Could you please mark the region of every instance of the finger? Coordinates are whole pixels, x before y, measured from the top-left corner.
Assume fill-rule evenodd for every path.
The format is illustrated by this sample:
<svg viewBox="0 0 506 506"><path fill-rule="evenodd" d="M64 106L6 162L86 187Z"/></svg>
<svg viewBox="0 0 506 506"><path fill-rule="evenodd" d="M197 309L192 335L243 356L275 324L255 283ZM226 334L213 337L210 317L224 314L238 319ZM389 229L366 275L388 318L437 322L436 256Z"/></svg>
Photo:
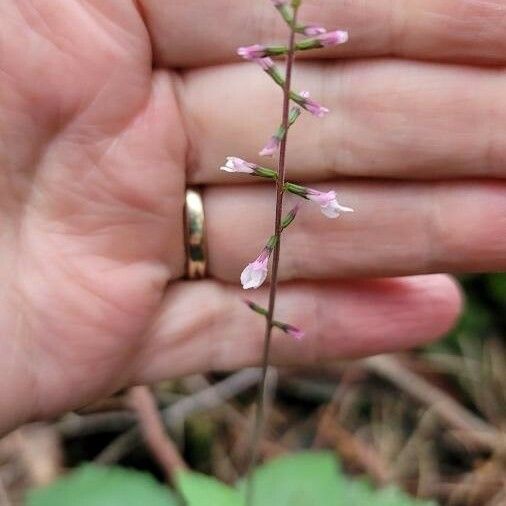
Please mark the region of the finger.
<svg viewBox="0 0 506 506"><path fill-rule="evenodd" d="M301 11L301 20L320 23L329 29L342 27L350 31L351 39L349 43L334 49L316 53L326 56L379 56L390 55L413 58L481 63L504 63L506 59L506 4L501 0L467 0L411 0L407 1L371 0L352 2L329 0L306 0ZM241 45L283 40L287 35L285 26L270 1L237 0L231 4L228 0L183 0L167 2L158 0L140 0L142 12L152 38L156 59L159 64L179 67L214 64L235 59L235 48Z"/></svg>
<svg viewBox="0 0 506 506"><path fill-rule="evenodd" d="M409 348L429 341L443 334L452 326L460 310L460 292L451 279L443 275L399 279L337 283L296 283L279 286L276 318L303 328L307 334L300 343L275 330L272 345L272 359L274 364L313 364L338 358L360 356ZM212 281L199 282L181 282L169 288L165 305L156 323L149 334L146 349L140 357L134 382L144 383L196 372L234 369L260 363L265 320L246 307L241 300L243 293L240 288L223 285ZM266 305L267 290L261 289L255 295L255 301Z"/></svg>
<svg viewBox="0 0 506 506"><path fill-rule="evenodd" d="M316 188L337 190L339 201L355 209L354 214L347 214L333 221L321 215L316 204L309 203L300 210L295 221L283 235L281 254L280 275L282 279L317 279L363 277L379 277L437 272L503 271L506 266L506 182L469 182L413 183L333 182ZM217 278L236 282L244 266L256 257L272 233L274 189L264 185L208 188L205 194L205 203L210 273Z"/></svg>
<svg viewBox="0 0 506 506"><path fill-rule="evenodd" d="M503 91L506 84L506 74L501 71L391 60L340 63L298 64L294 89L313 89L315 97L332 111L325 119L314 118L305 113L290 130L288 156L291 177L303 180L322 180L336 175L373 177L430 178L473 176L506 177L506 137L500 134L506 129L506 99ZM190 135L194 143L190 158L190 179L202 183L231 180L229 176L217 170L226 155L235 155L267 165L274 163L269 159L259 158L257 154L280 122L280 92L264 73L253 64L220 67L186 73L182 95Z"/></svg>

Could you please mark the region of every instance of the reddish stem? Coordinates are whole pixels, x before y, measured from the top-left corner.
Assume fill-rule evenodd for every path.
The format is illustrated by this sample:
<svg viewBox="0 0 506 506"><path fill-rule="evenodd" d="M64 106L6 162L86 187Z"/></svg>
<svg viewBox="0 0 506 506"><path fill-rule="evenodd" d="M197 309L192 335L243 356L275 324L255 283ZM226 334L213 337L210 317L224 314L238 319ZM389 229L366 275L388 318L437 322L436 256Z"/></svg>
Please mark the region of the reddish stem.
<svg viewBox="0 0 506 506"><path fill-rule="evenodd" d="M283 103L282 124L285 134L280 143L279 159L276 186L276 201L274 234L277 239L273 251L268 310L267 314L262 359L262 374L259 388L250 461L247 474L246 499L246 506L253 506L253 490L252 475L258 459L258 448L263 431L267 390L266 380L269 363L271 338L272 333L277 289L282 229L282 218L286 165L286 153L289 122L290 95L293 65L295 56L295 28L297 21L297 7L293 17L288 48L285 81L283 89Z"/></svg>

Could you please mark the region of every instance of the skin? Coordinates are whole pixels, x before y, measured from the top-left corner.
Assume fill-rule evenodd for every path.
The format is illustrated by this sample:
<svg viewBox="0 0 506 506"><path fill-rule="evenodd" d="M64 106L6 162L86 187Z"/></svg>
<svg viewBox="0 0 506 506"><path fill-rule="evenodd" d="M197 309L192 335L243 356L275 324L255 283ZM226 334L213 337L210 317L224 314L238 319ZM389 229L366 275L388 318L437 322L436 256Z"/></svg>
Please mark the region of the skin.
<svg viewBox="0 0 506 506"><path fill-rule="evenodd" d="M26 421L57 415L127 386L195 372L230 370L260 362L263 320L243 306L238 279L242 267L257 255L269 234L273 217L273 189L243 175L227 175L216 170L228 154L260 162L256 154L280 120L280 91L256 68L233 57L238 45L285 39L285 27L268 1L141 0L5 0L0 3L0 252L0 432L5 432ZM506 268L506 122L506 3L502 0L366 0L359 2L307 0L301 13L304 19L350 30L351 43L320 53L303 55L296 69L296 82L333 111L324 121L304 116L290 133L289 177L321 190L336 189L341 202L357 211L336 221L324 218L315 207L306 206L284 238L277 317L305 329L308 337L300 343L276 333L273 344L273 361L278 364L314 364L326 360L402 349L434 340L452 325L460 311L460 292L451 278L438 272L498 271ZM209 280L184 282L183 204L186 185L203 184L209 243ZM250 294L258 303L266 304L266 289Z"/></svg>

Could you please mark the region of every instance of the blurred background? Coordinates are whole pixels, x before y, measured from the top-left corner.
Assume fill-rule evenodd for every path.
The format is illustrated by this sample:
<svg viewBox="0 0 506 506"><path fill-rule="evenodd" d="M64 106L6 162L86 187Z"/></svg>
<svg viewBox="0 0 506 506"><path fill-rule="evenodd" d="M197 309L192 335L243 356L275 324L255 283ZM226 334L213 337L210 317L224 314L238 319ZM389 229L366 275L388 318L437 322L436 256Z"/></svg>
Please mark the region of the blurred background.
<svg viewBox="0 0 506 506"><path fill-rule="evenodd" d="M441 341L426 348L396 355L384 355L356 361L335 363L319 370L280 369L269 373L269 389L277 391L276 400L270 407L269 423L259 452L264 460L301 449L328 449L337 454L345 472L351 476L365 476L376 486L395 484L413 496L432 499L441 505L506 506L506 274L464 276L461 281L467 296L466 310L458 326ZM24 427L0 441L0 505L22 505L27 490L48 484L84 462L95 462L147 471L162 482L165 478L163 470L141 437L137 425L138 416L127 391L75 413L68 414L51 424L37 424ZM228 375L193 376L158 385L152 390L166 428L182 459L193 469L213 475L227 483L233 483L245 472L250 434L249 428L259 375L255 368Z"/></svg>

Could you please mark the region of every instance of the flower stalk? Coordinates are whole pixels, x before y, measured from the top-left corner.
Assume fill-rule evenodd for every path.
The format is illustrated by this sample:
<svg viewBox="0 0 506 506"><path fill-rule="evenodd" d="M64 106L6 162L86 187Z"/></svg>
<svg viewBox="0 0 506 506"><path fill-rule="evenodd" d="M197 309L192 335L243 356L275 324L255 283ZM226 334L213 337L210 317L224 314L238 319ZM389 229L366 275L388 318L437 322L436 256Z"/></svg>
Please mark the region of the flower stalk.
<svg viewBox="0 0 506 506"><path fill-rule="evenodd" d="M263 156L279 155L277 171L236 157L228 157L221 169L227 172L237 172L266 179L276 185L276 201L273 233L258 256L246 266L241 275L241 282L244 289L259 288L267 278L271 263L268 307L265 308L251 301L245 301L249 308L265 319L265 329L262 356L262 373L260 382L251 451L246 483L246 506L252 506L253 502L252 474L258 459L258 450L264 424L267 392L266 383L273 329L277 328L297 340L301 340L304 334L302 330L292 325L278 320L274 318L278 281L278 275L282 232L296 220L300 204L295 205L283 218L283 202L285 193L291 193L304 200L318 205L322 213L329 218L336 218L342 213L353 212L351 208L339 204L335 191L321 191L294 183L286 181L286 154L288 131L300 115L302 108L317 117L323 117L329 110L311 98L308 91L295 92L291 90L292 73L296 51L323 48L344 43L348 40L348 32L341 30L328 32L320 25L299 23L297 19L298 11L302 0L271 0L285 21L290 30L288 45L267 46L258 44L239 48L237 52L242 57L259 65L283 91L282 121L279 127L269 139L259 154ZM271 56L283 56L286 55L286 69L283 74L275 64ZM296 43L296 34L302 34L308 37ZM292 101L297 105L289 108Z"/></svg>
<svg viewBox="0 0 506 506"><path fill-rule="evenodd" d="M281 240L283 199L285 187L286 157L286 151L289 123L291 79L295 55L295 29L299 4L298 0L292 3L293 15L290 32L286 68L286 73L283 90L283 108L281 125L285 133L280 143L278 167L276 183L276 201L274 235L277 239L274 247L270 282L269 299L266 319L262 360L262 374L258 394L255 422L251 453L247 476L246 505L253 506L253 490L252 475L258 459L258 447L263 430L265 410L266 390L266 380L269 363L270 348L274 317L275 305L277 290Z"/></svg>

